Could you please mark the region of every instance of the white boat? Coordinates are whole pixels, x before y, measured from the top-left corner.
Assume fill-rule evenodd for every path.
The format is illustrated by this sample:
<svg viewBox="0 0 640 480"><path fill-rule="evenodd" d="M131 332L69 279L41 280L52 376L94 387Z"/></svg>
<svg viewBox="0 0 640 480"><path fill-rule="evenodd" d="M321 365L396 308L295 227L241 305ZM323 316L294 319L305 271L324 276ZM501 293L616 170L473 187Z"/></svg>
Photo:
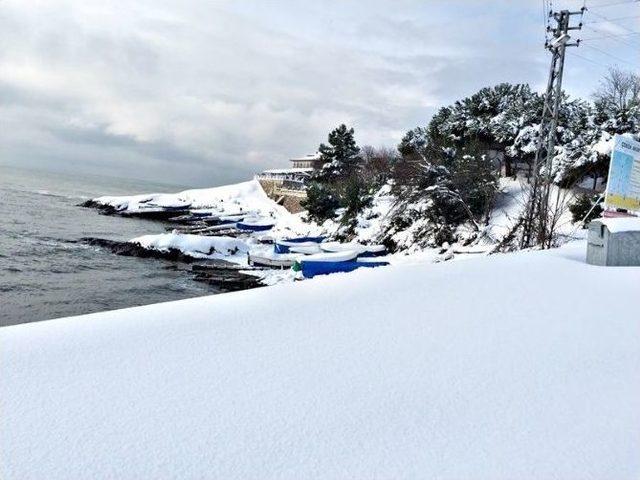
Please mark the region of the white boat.
<svg viewBox="0 0 640 480"><path fill-rule="evenodd" d="M323 251L332 253L332 252L355 251L360 255L373 256L384 254L387 248L383 245L365 245L355 242L344 243L336 242L326 242L320 244L320 247Z"/></svg>
<svg viewBox="0 0 640 480"><path fill-rule="evenodd" d="M344 262L354 260L358 257L359 252L352 250L348 251L344 251L327 253L325 252L306 256L300 260L306 262Z"/></svg>
<svg viewBox="0 0 640 480"><path fill-rule="evenodd" d="M297 258L296 256L285 255L253 254L248 254L248 264L251 266L281 269L290 268L295 262Z"/></svg>
<svg viewBox="0 0 640 480"><path fill-rule="evenodd" d="M318 244L311 245L290 246L288 250L292 253L297 253L307 255L321 253L322 251Z"/></svg>

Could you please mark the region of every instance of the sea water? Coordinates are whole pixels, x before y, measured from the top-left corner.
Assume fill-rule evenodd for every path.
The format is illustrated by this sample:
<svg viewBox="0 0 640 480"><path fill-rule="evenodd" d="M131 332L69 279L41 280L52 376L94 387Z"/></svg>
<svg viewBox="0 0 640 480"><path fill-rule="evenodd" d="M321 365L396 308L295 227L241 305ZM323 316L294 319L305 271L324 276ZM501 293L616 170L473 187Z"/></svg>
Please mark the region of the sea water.
<svg viewBox="0 0 640 480"><path fill-rule="evenodd" d="M180 191L185 187L162 185L139 181L105 177L41 172L0 166L0 326L9 325L180 299L215 293L212 287L193 281L186 265L162 260L118 256L108 251L77 242L81 237L97 237L118 240L127 240L143 234L164 233L165 227L162 223L138 219L100 215L97 210L77 206L83 201L101 195L109 195Z"/></svg>

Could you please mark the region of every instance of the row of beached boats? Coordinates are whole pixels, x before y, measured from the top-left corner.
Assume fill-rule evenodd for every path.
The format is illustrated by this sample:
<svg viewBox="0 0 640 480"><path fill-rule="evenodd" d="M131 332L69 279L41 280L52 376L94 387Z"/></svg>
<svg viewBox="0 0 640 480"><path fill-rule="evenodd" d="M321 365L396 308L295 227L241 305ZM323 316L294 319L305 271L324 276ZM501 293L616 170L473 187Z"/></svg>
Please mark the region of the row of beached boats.
<svg viewBox="0 0 640 480"><path fill-rule="evenodd" d="M300 270L305 278L311 278L315 276L341 272L348 272L361 268L370 268L389 265L387 261L381 261L378 257L386 255L386 248L382 245L364 245L353 242L348 243L330 242L326 241L325 237L299 237L274 241L273 253L250 254L248 259L250 266L282 269L289 268Z"/></svg>
<svg viewBox="0 0 640 480"><path fill-rule="evenodd" d="M312 278L317 275L351 271L361 268L372 268L389 264L377 258L386 254L386 248L382 245L365 245L353 242L347 243L332 242L321 236L307 236L273 241L273 252L249 253L248 262L250 266L263 268L282 269L293 268L302 272L304 278ZM192 209L190 203L180 202L169 205L163 205L150 202L143 205L138 209L125 214L157 218L185 225L177 230L181 233L189 233L201 235L227 235L261 233L271 230L274 226L274 219L261 217L255 212L237 212L221 215L217 212L205 209Z"/></svg>

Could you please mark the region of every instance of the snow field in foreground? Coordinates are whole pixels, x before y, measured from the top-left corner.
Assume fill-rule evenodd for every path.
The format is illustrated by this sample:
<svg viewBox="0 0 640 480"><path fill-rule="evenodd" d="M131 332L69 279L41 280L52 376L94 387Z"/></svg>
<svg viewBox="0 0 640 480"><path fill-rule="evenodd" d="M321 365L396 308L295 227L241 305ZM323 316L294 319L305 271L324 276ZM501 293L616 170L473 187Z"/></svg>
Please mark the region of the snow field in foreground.
<svg viewBox="0 0 640 480"><path fill-rule="evenodd" d="M633 478L640 469L640 385L636 379L640 366L640 301L637 296L640 268L597 268L584 264L584 241L557 251L533 252L433 265L408 265L361 271L293 284L10 327L0 328L0 432L0 476L5 479L152 478L156 479L249 478L433 478L446 479Z"/></svg>

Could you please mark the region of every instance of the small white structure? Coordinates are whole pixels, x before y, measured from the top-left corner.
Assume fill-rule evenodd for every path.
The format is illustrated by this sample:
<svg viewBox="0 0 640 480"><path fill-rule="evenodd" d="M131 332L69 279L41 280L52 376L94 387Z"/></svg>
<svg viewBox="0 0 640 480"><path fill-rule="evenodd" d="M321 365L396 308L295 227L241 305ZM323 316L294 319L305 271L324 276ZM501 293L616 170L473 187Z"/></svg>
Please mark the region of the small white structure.
<svg viewBox="0 0 640 480"><path fill-rule="evenodd" d="M266 170L256 175L256 179L260 181L276 182L278 187L285 190L304 190L309 177L313 171L322 167L321 153L317 152L316 153L297 158L290 159L292 166L291 168L273 169Z"/></svg>
<svg viewBox="0 0 640 480"><path fill-rule="evenodd" d="M292 163L294 169L302 168L307 169L313 170L321 168L322 164L321 156L319 152L315 152L317 153L307 155L302 157L290 159Z"/></svg>
<svg viewBox="0 0 640 480"><path fill-rule="evenodd" d="M603 266L640 266L640 217L620 217L618 218L605 218L594 220L589 224L587 254L587 264Z"/></svg>

